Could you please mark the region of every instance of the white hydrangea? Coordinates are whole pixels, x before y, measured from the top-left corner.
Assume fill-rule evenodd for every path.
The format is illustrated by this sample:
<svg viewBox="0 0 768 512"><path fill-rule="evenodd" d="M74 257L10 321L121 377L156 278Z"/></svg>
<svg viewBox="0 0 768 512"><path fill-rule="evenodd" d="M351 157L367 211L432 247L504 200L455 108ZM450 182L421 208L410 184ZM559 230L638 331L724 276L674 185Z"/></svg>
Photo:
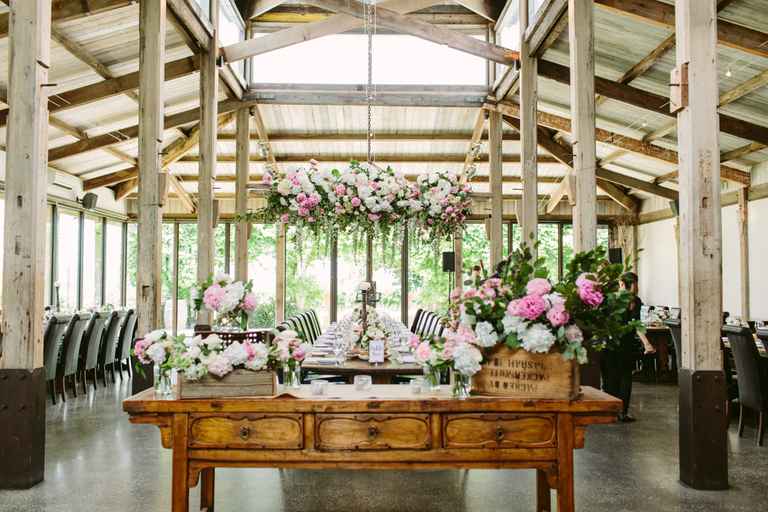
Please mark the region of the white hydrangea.
<svg viewBox="0 0 768 512"><path fill-rule="evenodd" d="M522 346L526 351L534 353L547 353L556 341L555 335L544 324L536 323L527 328L522 335Z"/></svg>
<svg viewBox="0 0 768 512"><path fill-rule="evenodd" d="M208 362L207 368L208 372L219 377L223 377L229 373L233 370L230 360L222 354L219 354L212 357Z"/></svg>
<svg viewBox="0 0 768 512"><path fill-rule="evenodd" d="M146 356L150 358L156 365L160 365L165 362L166 354L166 349L162 343L154 343L147 348L145 352Z"/></svg>
<svg viewBox="0 0 768 512"><path fill-rule="evenodd" d="M207 374L207 370L204 364L193 364L184 370L185 377L189 380L198 380Z"/></svg>
<svg viewBox="0 0 768 512"><path fill-rule="evenodd" d="M475 333L480 345L484 347L492 347L498 342L499 336L492 324L486 321L481 321L475 327Z"/></svg>
<svg viewBox="0 0 768 512"><path fill-rule="evenodd" d="M283 179L278 182L277 188L277 192L281 195L285 196L290 194L292 190L292 186L290 181L286 179Z"/></svg>
<svg viewBox="0 0 768 512"><path fill-rule="evenodd" d="M248 353L243 344L238 342L234 342L227 347L221 354L228 358L232 366L238 366L244 364L248 359Z"/></svg>
<svg viewBox="0 0 768 512"><path fill-rule="evenodd" d="M201 350L199 346L195 345L189 347L188 348L184 355L187 358L193 361L197 360L200 356L201 354Z"/></svg>
<svg viewBox="0 0 768 512"><path fill-rule="evenodd" d="M462 343L456 347L453 354L454 366L455 371L465 376L471 376L481 370L482 353L475 347L468 343Z"/></svg>
<svg viewBox="0 0 768 512"><path fill-rule="evenodd" d="M165 338L167 335L166 330L159 329L150 332L144 336L144 339L153 343Z"/></svg>
<svg viewBox="0 0 768 512"><path fill-rule="evenodd" d="M507 313L502 320L502 323L504 327L504 335L508 335L511 333L515 333L518 337L524 332L527 327L526 321L523 318L511 315Z"/></svg>
<svg viewBox="0 0 768 512"><path fill-rule="evenodd" d="M219 337L219 336L215 334L211 334L203 341L209 350L210 351L214 351L219 349L223 345L223 341Z"/></svg>

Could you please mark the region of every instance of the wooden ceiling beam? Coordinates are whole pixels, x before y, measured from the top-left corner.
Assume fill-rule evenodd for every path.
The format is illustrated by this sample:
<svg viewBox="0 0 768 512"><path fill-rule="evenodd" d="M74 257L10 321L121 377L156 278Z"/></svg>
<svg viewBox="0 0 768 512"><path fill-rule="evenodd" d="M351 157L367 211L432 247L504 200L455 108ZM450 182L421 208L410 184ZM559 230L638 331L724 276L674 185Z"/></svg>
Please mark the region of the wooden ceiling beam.
<svg viewBox="0 0 768 512"><path fill-rule="evenodd" d="M170 17L175 17L174 23L180 26L196 44L197 48L192 51L199 54L199 51L209 51L213 40L213 28L210 23L207 13L201 13L200 8L196 3L185 0L166 0ZM186 36L185 39L190 40Z"/></svg>
<svg viewBox="0 0 768 512"><path fill-rule="evenodd" d="M486 123L487 111L481 107L478 112L474 125L473 131L471 136L464 163L463 172L466 173L473 163L479 154L480 145Z"/></svg>
<svg viewBox="0 0 768 512"><path fill-rule="evenodd" d="M189 182L193 183L198 181L198 176L195 174L174 174L181 182ZM236 181L236 175L217 175L216 182L228 183ZM522 179L520 176L504 175L502 181L505 183L521 183ZM539 183L552 184L559 183L560 178L556 177L548 176L539 178ZM470 183L489 183L489 176L486 175L475 175ZM249 175L249 183L260 183L264 175L260 173ZM406 174L404 177L410 181L415 181L420 174Z"/></svg>
<svg viewBox="0 0 768 512"><path fill-rule="evenodd" d="M136 0L91 0L83 1L61 0L53 0L52 5L52 22L54 23L73 20L99 13L121 8L129 6L136 3ZM0 38L8 37L9 19L9 13L0 14Z"/></svg>
<svg viewBox="0 0 768 512"><path fill-rule="evenodd" d="M470 11L482 17L491 22L495 23L500 11L495 7L498 2L494 2L491 0L454 0L454 3L461 6Z"/></svg>
<svg viewBox="0 0 768 512"><path fill-rule="evenodd" d="M465 154L376 154L376 160L380 162L394 163L464 163L466 158ZM323 157L322 155L301 153L293 154L288 153L274 156L276 163L306 163L312 158L322 163L343 163L353 160L364 162L368 156L361 154L348 154ZM221 163L234 163L236 159L236 154L219 154L217 161ZM539 155L538 162L548 164L559 163L558 159L545 155ZM503 163L520 163L520 156L506 154ZM182 157L178 162L198 162L200 157L193 155ZM249 162L266 162L265 158L258 154L251 154ZM477 158L476 161L483 162L488 162L487 154Z"/></svg>
<svg viewBox="0 0 768 512"><path fill-rule="evenodd" d="M289 132L274 132L269 134L270 142L343 142L364 141L368 139L365 132L314 133ZM419 142L431 141L452 142L463 142L473 138L473 132L458 132L446 131L444 132L405 132L385 133L377 132L374 138L378 141ZM219 132L218 141L236 141L236 134L230 132ZM519 134L511 132L504 132L503 141L520 141ZM259 140L258 134L252 133L251 140Z"/></svg>
<svg viewBox="0 0 768 512"><path fill-rule="evenodd" d="M669 102L668 98L623 84L595 76L595 87L596 93L618 101L668 117L677 118L669 110L668 106ZM758 125L720 113L719 117L720 123L720 131L748 140L768 144L768 127ZM568 67L551 62L540 60L538 67L540 76L565 84L570 84L570 73Z"/></svg>
<svg viewBox="0 0 768 512"><path fill-rule="evenodd" d="M595 4L603 8L620 14L627 15L646 21L674 29L675 23L674 5L655 0L595 0ZM762 57L768 57L768 46L764 44L768 39L768 33L754 30L718 18L717 27L718 43L745 52Z"/></svg>
<svg viewBox="0 0 768 512"><path fill-rule="evenodd" d="M525 38L528 44L531 56L542 56L546 51L559 37L567 26L568 20L567 12L568 8L568 0L549 0L540 7L533 24L528 27L525 32Z"/></svg>
<svg viewBox="0 0 768 512"><path fill-rule="evenodd" d="M248 9L247 15L245 17L246 19L250 19L258 17L283 4L287 0L251 0L250 5Z"/></svg>

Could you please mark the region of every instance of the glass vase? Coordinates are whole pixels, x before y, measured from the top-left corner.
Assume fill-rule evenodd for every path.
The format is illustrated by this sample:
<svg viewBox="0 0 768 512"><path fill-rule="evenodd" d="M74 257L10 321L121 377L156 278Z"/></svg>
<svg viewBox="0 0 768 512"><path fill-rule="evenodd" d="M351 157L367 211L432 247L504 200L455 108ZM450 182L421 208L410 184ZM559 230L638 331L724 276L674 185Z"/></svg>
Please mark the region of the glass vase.
<svg viewBox="0 0 768 512"><path fill-rule="evenodd" d="M466 399L470 397L471 387L471 377L463 375L457 372L453 372L452 397L455 399Z"/></svg>
<svg viewBox="0 0 768 512"><path fill-rule="evenodd" d="M297 363L298 364L292 365L286 365L282 367L283 385L286 389L296 389L300 388L301 382L301 365Z"/></svg>
<svg viewBox="0 0 768 512"><path fill-rule="evenodd" d="M441 376L441 372L439 368L428 366L423 367L424 381L425 387L429 389L432 392L436 392L440 390Z"/></svg>
<svg viewBox="0 0 768 512"><path fill-rule="evenodd" d="M165 397L170 395L173 393L173 389L171 379L171 374L170 370L159 368L161 367L155 364L153 369L154 375L154 390L156 395Z"/></svg>

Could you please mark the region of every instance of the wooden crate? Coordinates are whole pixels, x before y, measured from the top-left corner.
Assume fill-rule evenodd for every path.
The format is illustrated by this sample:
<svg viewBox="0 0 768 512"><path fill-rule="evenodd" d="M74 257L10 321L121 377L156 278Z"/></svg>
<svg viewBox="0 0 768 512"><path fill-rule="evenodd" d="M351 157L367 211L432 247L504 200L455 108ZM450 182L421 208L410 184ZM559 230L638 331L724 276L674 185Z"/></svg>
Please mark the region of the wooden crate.
<svg viewBox="0 0 768 512"><path fill-rule="evenodd" d="M183 374L179 374L178 395L180 399L219 398L256 396L275 396L277 388L277 376L275 372L269 371L253 371L242 369L236 369L221 379L209 374L199 380L193 381L187 380Z"/></svg>
<svg viewBox="0 0 768 512"><path fill-rule="evenodd" d="M472 393L480 395L504 396L527 399L575 399L579 394L579 367L577 361L564 359L560 353L534 354L521 349L513 350L501 345L488 355L481 371L472 377Z"/></svg>

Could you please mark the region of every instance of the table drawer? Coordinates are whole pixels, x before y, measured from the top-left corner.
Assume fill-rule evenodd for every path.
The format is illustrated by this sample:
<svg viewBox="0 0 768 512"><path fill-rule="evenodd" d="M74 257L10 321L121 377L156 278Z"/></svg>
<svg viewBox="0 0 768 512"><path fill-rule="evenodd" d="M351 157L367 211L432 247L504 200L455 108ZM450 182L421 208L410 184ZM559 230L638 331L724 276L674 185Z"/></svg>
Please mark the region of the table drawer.
<svg viewBox="0 0 768 512"><path fill-rule="evenodd" d="M443 416L443 447L448 448L517 448L550 447L555 446L556 442L555 415L515 414L449 414Z"/></svg>
<svg viewBox="0 0 768 512"><path fill-rule="evenodd" d="M428 450L431 446L430 414L399 414L395 415L377 414L318 414L316 418L316 449L330 451L343 450Z"/></svg>
<svg viewBox="0 0 768 512"><path fill-rule="evenodd" d="M193 415L190 419L189 447L198 448L239 448L270 449L303 449L303 419L301 414L230 414L228 415Z"/></svg>

